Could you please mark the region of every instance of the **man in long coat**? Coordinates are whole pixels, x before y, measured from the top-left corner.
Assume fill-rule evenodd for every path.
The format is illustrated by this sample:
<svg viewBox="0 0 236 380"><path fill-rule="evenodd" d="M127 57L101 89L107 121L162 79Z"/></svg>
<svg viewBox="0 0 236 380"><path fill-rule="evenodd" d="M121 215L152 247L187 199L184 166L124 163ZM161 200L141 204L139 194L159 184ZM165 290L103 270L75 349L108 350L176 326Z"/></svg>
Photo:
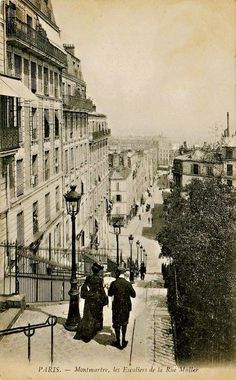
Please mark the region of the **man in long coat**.
<svg viewBox="0 0 236 380"><path fill-rule="evenodd" d="M116 341L114 342L114 346L120 349L127 347L128 342L125 340L127 327L128 324L130 311L132 310L131 297L135 298L136 296L135 290L133 289L132 284L123 277L122 277L121 273L124 273L124 268L119 267L116 271L116 280L111 283L108 292L108 296L113 296L112 309L112 321L116 336ZM120 343L120 329L122 333L122 343Z"/></svg>

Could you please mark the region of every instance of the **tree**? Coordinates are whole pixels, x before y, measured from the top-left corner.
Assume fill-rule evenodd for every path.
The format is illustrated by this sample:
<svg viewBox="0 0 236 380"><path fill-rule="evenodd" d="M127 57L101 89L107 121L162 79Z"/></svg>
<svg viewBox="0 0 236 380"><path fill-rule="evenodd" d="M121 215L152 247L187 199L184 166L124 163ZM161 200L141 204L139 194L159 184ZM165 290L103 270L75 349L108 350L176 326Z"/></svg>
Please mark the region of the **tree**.
<svg viewBox="0 0 236 380"><path fill-rule="evenodd" d="M235 202L234 197L228 186L215 179L209 180L193 180L182 192L175 188L169 198L164 203L164 221L162 230L157 236L162 249L162 256L168 257L171 261L168 277L168 300L170 312L175 321L177 332L177 353L180 359L222 361L229 356L231 349L233 314L232 294L235 277L234 272L234 236L235 232L234 225L235 218L234 213Z"/></svg>

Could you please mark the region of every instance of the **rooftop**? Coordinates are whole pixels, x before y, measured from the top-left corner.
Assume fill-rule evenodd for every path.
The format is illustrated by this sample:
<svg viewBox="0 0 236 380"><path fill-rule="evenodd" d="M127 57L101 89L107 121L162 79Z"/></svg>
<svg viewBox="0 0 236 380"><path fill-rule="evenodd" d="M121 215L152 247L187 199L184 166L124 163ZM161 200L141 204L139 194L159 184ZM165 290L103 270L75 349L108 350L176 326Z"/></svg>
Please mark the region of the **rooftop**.
<svg viewBox="0 0 236 380"><path fill-rule="evenodd" d="M222 160L220 151L211 151L213 150L208 151L203 149L197 149L182 155L180 155L175 158L182 161L188 161L209 162L220 163Z"/></svg>
<svg viewBox="0 0 236 380"><path fill-rule="evenodd" d="M123 180L127 179L132 172L133 171L129 168L122 166L118 166L120 167L114 168L111 170L109 175L110 179L123 179Z"/></svg>

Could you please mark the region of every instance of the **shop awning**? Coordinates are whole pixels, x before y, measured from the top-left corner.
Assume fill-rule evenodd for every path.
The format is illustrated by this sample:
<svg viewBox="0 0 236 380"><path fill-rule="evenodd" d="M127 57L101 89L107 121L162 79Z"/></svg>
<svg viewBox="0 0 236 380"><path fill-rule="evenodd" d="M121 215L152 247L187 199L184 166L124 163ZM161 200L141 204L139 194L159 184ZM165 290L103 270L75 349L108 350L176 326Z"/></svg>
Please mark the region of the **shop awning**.
<svg viewBox="0 0 236 380"><path fill-rule="evenodd" d="M15 97L23 98L26 100L33 101L37 101L37 97L23 84L20 80L3 76L0 76L0 95Z"/></svg>

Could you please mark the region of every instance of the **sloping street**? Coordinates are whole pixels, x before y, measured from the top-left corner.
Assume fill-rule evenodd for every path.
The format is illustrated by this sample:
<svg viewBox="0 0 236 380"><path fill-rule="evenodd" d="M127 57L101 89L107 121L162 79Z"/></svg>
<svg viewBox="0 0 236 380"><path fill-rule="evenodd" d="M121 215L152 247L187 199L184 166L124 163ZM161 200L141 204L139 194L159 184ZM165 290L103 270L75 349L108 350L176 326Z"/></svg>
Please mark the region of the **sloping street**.
<svg viewBox="0 0 236 380"><path fill-rule="evenodd" d="M148 371L151 367L155 369L160 366L175 366L172 332L170 320L166 304L166 291L162 286L162 277L160 273L161 261L158 257L160 249L156 241L145 239L141 234L143 226L147 225L148 213L143 213L141 221L136 216L128 226L122 230L121 242L124 252L128 255L128 242L127 235L132 234L141 241L147 252L147 274L144 281L136 278L134 286L137 297L132 301L133 309L130 316L127 334L128 346L123 350L118 350L110 345L115 336L111 326L111 299L108 306L104 307L104 329L91 341L87 343L73 339L74 333L65 330L63 326L68 312L68 303L44 305L32 305L21 315L14 327L37 323L44 322L49 314L58 316L58 323L55 327L54 346L54 366L58 368L55 376L62 378L72 378L79 375L76 369L94 369L103 367L105 372L115 372L119 373L134 370L136 375ZM14 335L6 337L2 340L1 361L1 375L3 379L10 379L16 369L16 363L21 362L27 372L37 374L40 378L47 374L50 357L50 329L37 330L32 338L32 350L31 363L29 368L27 357L27 337L20 333L16 340ZM151 202L157 202L160 198L160 192L156 189ZM80 299L80 313L82 314L84 300ZM105 277L103 282L108 283L113 279Z"/></svg>

